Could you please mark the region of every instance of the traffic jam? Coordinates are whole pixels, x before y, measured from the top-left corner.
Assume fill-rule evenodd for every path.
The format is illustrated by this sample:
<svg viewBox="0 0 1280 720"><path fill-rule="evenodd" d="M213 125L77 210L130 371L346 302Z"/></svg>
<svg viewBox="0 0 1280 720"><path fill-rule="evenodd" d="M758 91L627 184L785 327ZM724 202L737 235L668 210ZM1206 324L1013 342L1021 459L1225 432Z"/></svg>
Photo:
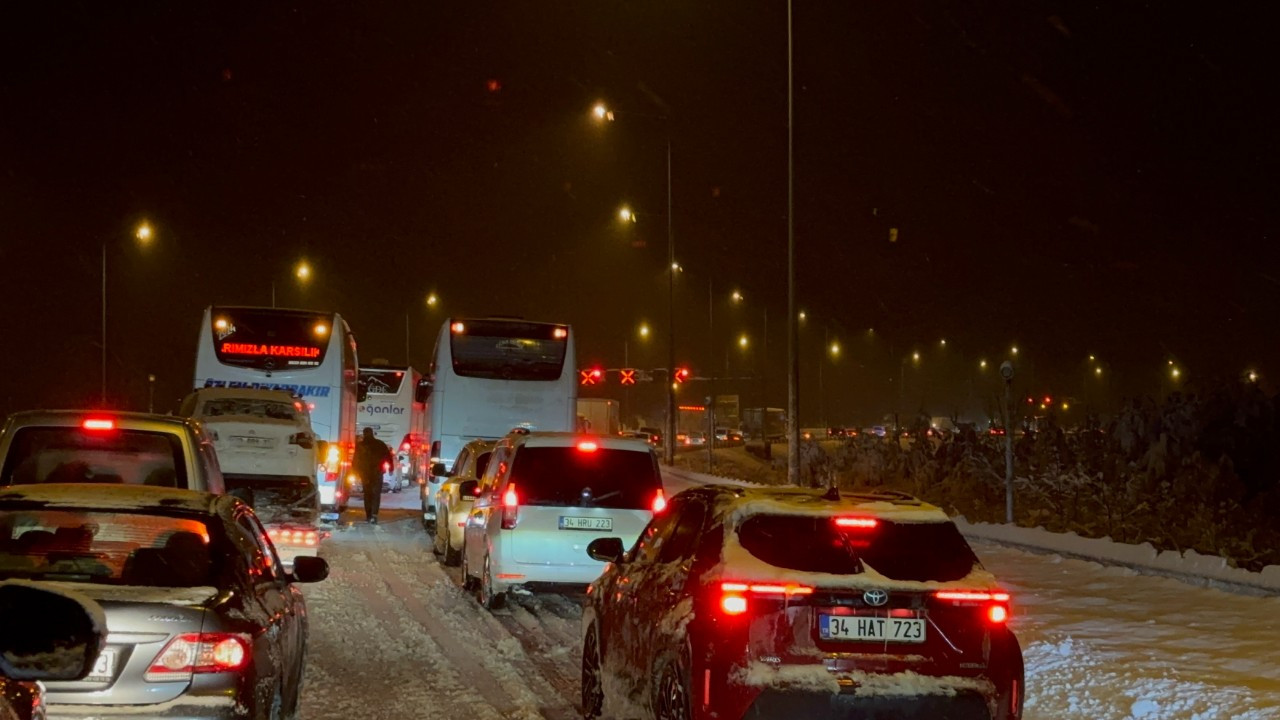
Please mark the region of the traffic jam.
<svg viewBox="0 0 1280 720"><path fill-rule="evenodd" d="M544 653L577 656L578 677L564 680L574 716L684 718L847 717L1020 718L1025 691L1022 651L1010 623L1011 595L980 561L945 512L903 493L700 484L673 493L649 433L586 433L577 414L575 339L570 325L499 318L452 318L441 326L432 375L406 367L360 365L353 334L338 314L250 307L209 307L196 351L195 388L171 414L85 410L39 410L11 414L0 433L0 578L22 590L54 596L21 635L7 630L5 698L18 717L296 717L303 713L310 650L337 576L362 584L369 578L356 561L392 536L421 546L419 561L440 566L438 577L501 622L542 603L579 627L543 644ZM439 634L424 641L447 646L457 640Z"/></svg>

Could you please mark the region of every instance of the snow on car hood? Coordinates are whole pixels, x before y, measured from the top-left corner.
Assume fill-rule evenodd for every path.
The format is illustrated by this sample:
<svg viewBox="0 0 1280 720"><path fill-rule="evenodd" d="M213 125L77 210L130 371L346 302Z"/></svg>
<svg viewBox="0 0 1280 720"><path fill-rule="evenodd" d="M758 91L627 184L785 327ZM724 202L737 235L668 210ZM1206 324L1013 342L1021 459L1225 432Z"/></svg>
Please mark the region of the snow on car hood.
<svg viewBox="0 0 1280 720"><path fill-rule="evenodd" d="M42 582L39 585L67 592L78 593L99 602L113 601L120 602L155 603L183 606L194 606L204 604L218 595L219 591L212 586L182 587L171 588L163 587L115 585L59 581Z"/></svg>

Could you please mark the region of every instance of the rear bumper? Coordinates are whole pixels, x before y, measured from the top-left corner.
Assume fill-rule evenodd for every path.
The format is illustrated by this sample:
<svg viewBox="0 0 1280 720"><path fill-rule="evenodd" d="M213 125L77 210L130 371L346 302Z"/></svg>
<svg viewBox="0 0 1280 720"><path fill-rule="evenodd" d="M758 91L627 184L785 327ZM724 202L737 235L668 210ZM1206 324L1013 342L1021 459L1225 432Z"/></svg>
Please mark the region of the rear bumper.
<svg viewBox="0 0 1280 720"><path fill-rule="evenodd" d="M584 591L586 587L599 578L605 567L604 563L585 565L551 565L509 562L504 562L492 566L494 589L505 591L517 586L526 586L532 590L540 586L555 586L574 587L578 591Z"/></svg>
<svg viewBox="0 0 1280 720"><path fill-rule="evenodd" d="M950 695L894 696L860 695L853 692L838 693L768 689L762 691L743 716L744 720L791 720L808 717L821 718L829 720L991 720L993 713L990 700L980 693L965 691Z"/></svg>
<svg viewBox="0 0 1280 720"><path fill-rule="evenodd" d="M97 705L75 704L51 704L46 707L48 720L101 720L119 717L154 718L174 718L188 720L228 720L245 718L248 714L247 709L236 704L234 698L223 696L184 696L165 703L142 705Z"/></svg>

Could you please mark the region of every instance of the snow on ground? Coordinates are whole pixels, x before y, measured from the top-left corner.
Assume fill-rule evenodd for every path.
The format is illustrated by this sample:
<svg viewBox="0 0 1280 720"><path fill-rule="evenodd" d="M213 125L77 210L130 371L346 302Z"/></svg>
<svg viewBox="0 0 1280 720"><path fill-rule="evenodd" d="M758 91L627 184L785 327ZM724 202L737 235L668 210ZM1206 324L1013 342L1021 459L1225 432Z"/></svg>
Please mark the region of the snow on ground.
<svg viewBox="0 0 1280 720"><path fill-rule="evenodd" d="M487 613L459 588L459 573L436 562L417 517L418 494L412 490L384 496L380 526L365 525L356 507L320 550L333 567L329 580L305 587L311 619L310 646L302 714L308 720L351 717L422 718L577 718L579 656L578 599L559 595L521 598L508 609ZM1022 640L1027 664L1027 720L1208 720L1280 718L1280 599L1236 595L1093 563L978 543L975 547L985 564L1014 594L1014 628ZM700 479L667 477L671 494Z"/></svg>

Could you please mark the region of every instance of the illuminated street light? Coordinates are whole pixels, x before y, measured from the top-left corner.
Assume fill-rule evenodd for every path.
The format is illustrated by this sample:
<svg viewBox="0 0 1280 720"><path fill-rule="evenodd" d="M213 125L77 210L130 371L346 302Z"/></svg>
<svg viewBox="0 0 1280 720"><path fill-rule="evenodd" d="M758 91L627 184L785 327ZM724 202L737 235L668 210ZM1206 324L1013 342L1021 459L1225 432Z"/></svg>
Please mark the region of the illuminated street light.
<svg viewBox="0 0 1280 720"><path fill-rule="evenodd" d="M736 303L740 303L744 299L742 293L736 289L731 295L731 299ZM803 313L801 313L801 317L803 317Z"/></svg>
<svg viewBox="0 0 1280 720"><path fill-rule="evenodd" d="M748 348L749 340L747 335L744 334L739 337L738 342L739 347L743 349Z"/></svg>
<svg viewBox="0 0 1280 720"><path fill-rule="evenodd" d="M137 229L134 236L144 245L148 245L153 236L153 230L147 222L143 222Z"/></svg>
<svg viewBox="0 0 1280 720"><path fill-rule="evenodd" d="M642 323L638 329L638 333L641 338L645 338L647 339L650 333L650 328L646 323Z"/></svg>
<svg viewBox="0 0 1280 720"><path fill-rule="evenodd" d="M921 357L919 352L917 352L919 351L913 352L912 357L913 362L919 362Z"/></svg>
<svg viewBox="0 0 1280 720"><path fill-rule="evenodd" d="M426 299L426 304L431 307L435 307L439 303L439 299L436 293L432 292L433 293L429 293Z"/></svg>
<svg viewBox="0 0 1280 720"><path fill-rule="evenodd" d="M610 110L602 103L598 103L593 107L592 112L593 116L599 121L603 121L610 122L614 120L614 113Z"/></svg>
<svg viewBox="0 0 1280 720"><path fill-rule="evenodd" d="M1249 370L1246 376L1249 382L1257 382L1258 378L1258 373L1253 370Z"/></svg>
<svg viewBox="0 0 1280 720"><path fill-rule="evenodd" d="M676 262L672 262L671 269L676 272L682 272L682 267Z"/></svg>
<svg viewBox="0 0 1280 720"><path fill-rule="evenodd" d="M1104 370L1100 367L1096 367L1094 371L1096 376L1101 376Z"/></svg>
<svg viewBox="0 0 1280 720"><path fill-rule="evenodd" d="M833 341L830 346L829 351L832 356L835 357L839 356L841 348L838 341Z"/></svg>
<svg viewBox="0 0 1280 720"><path fill-rule="evenodd" d="M298 279L304 282L309 281L311 274L311 269L308 263L305 260L298 263L295 270L295 274Z"/></svg>
<svg viewBox="0 0 1280 720"><path fill-rule="evenodd" d="M1011 347L1011 354L1016 356L1019 352L1019 348L1015 345Z"/></svg>
<svg viewBox="0 0 1280 720"><path fill-rule="evenodd" d="M1070 406L1069 403L1064 401L1061 405L1061 410L1065 411L1069 410Z"/></svg>
<svg viewBox="0 0 1280 720"><path fill-rule="evenodd" d="M1173 367L1171 370L1171 377L1176 380L1180 377L1181 373L1179 368Z"/></svg>
<svg viewBox="0 0 1280 720"><path fill-rule="evenodd" d="M801 310L798 314L798 319L802 322L806 320L807 319L807 315L805 311Z"/></svg>
<svg viewBox="0 0 1280 720"><path fill-rule="evenodd" d="M621 221L635 223L637 219L635 214L627 207L623 206L619 211L619 217Z"/></svg>
<svg viewBox="0 0 1280 720"><path fill-rule="evenodd" d="M987 366L987 362L985 359L981 359L979 363L979 367L981 370L985 370Z"/></svg>
<svg viewBox="0 0 1280 720"><path fill-rule="evenodd" d="M1096 360L1096 356L1092 354L1088 356L1088 360L1091 362L1095 362Z"/></svg>
<svg viewBox="0 0 1280 720"><path fill-rule="evenodd" d="M947 340L944 338L940 340L940 346L942 347L946 347L947 345Z"/></svg>

